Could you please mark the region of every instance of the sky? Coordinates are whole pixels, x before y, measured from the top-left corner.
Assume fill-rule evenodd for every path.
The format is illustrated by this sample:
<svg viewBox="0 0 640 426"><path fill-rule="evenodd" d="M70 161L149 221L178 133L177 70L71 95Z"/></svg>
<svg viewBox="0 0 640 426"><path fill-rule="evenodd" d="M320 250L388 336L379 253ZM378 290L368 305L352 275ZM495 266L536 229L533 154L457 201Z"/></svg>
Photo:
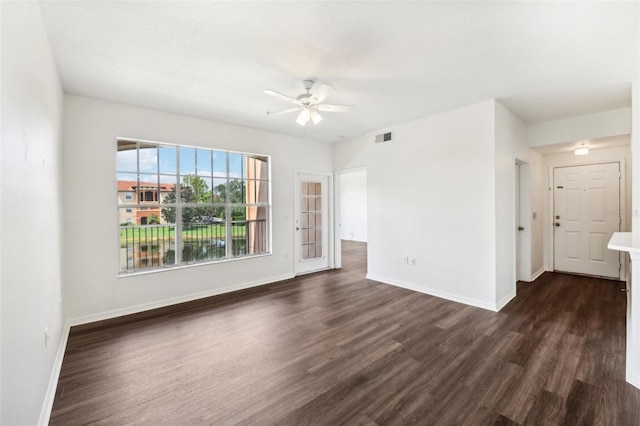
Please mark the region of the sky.
<svg viewBox="0 0 640 426"><path fill-rule="evenodd" d="M155 182L159 173L161 183L175 184L178 165L181 176L196 175L207 179L210 185L216 186L226 180L228 162L230 179L246 177L244 154L189 147L179 147L140 143L140 150L125 150L117 152L117 176L118 180L136 181L137 162L139 161L140 182ZM179 162L176 160L179 153Z"/></svg>

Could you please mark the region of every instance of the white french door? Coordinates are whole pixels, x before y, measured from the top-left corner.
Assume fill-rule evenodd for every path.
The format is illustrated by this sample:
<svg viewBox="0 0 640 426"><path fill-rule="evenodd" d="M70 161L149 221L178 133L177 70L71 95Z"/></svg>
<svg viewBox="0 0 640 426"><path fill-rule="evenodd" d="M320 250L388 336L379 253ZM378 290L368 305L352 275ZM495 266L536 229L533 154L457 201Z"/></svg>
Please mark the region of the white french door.
<svg viewBox="0 0 640 426"><path fill-rule="evenodd" d="M295 271L296 275L327 269L329 265L328 250L328 241L329 237L328 220L329 199L328 194L329 175L324 174L296 173L295 182Z"/></svg>
<svg viewBox="0 0 640 426"><path fill-rule="evenodd" d="M607 249L607 244L613 232L620 231L620 163L601 164L555 168L553 188L554 196L554 209L552 226L554 230L554 270L614 278L618 279L620 266L619 252Z"/></svg>

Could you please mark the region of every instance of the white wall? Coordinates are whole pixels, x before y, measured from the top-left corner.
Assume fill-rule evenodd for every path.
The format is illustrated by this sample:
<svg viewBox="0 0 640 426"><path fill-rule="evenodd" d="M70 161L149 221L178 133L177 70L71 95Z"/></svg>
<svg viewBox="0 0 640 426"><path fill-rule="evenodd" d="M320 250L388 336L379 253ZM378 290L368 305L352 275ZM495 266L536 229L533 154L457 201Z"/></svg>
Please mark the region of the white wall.
<svg viewBox="0 0 640 426"><path fill-rule="evenodd" d="M593 139L618 135L625 135L631 133L631 108L620 108L622 109L613 110L590 114L559 120L535 124L529 126L527 131L528 145L532 147L556 144L576 141L584 139Z"/></svg>
<svg viewBox="0 0 640 426"><path fill-rule="evenodd" d="M500 102L495 102L495 203L496 257L495 261L496 277L495 299L500 309L516 295L516 273L515 269L516 257L515 235L516 229L515 206L516 202L515 175L515 169L516 159L523 161L529 161L528 148L526 144L526 124L506 108ZM530 247L530 238L529 231L530 227L527 223L523 223L525 230L521 234L522 242L521 247ZM525 250L524 256L530 257L530 250ZM523 193L521 197L529 197L529 193ZM529 216L524 213L520 216Z"/></svg>
<svg viewBox="0 0 640 426"><path fill-rule="evenodd" d="M367 169L368 252L369 278L489 309L499 309L515 295L515 160L527 163L532 179L543 175L541 156L527 147L527 128L525 123L498 102L492 100L394 127L394 141L375 145L374 136L377 132L333 145L334 170L362 167ZM527 269L532 279L543 267L540 184L532 182L527 195L530 221L527 225ZM403 257L416 258L416 266L403 264ZM538 219L531 218L534 210Z"/></svg>
<svg viewBox="0 0 640 426"><path fill-rule="evenodd" d="M515 268L517 220L515 216L516 188L515 163L520 163L522 188L521 197L520 225L525 229L519 232L521 240L520 248L521 280L532 281L541 273L543 254L541 241L542 237L542 222L540 213L543 208L540 195L540 183L535 181L541 174L543 167L540 155L527 146L527 124L500 103L495 102L495 146L496 230L496 302L499 309L515 296L517 274Z"/></svg>
<svg viewBox="0 0 640 426"><path fill-rule="evenodd" d="M544 218L546 214L544 201L547 191L545 168L543 156L537 152L530 150L530 161L529 165L531 189L531 209L530 213L531 221L529 225L531 240L531 258L530 271L531 275L529 280L533 281L545 271L544 242Z"/></svg>
<svg viewBox="0 0 640 426"><path fill-rule="evenodd" d="M622 146L605 149L590 150L589 154L585 156L575 156L573 152L544 156L544 186L548 191L544 191L543 202L544 215L543 222L543 240L545 267L547 270L551 270L553 265L553 250L551 238L552 218L551 204L552 192L548 188L552 187L552 171L554 167L595 164L599 163L614 162L620 162L622 167L626 168L626 177L624 182L625 190L621 202L624 202L623 215L623 226L622 231L630 231L632 219L632 181L631 158L631 150L630 146Z"/></svg>
<svg viewBox="0 0 640 426"><path fill-rule="evenodd" d="M33 2L2 2L1 25L2 75L1 79L2 127L1 191L0 226L2 230L1 252L1 350L0 381L2 385L0 425L37 425L42 411L48 416L48 409L45 397L62 337L63 321L61 297L61 226L62 210L60 176L62 100L63 95L37 4ZM44 340L44 328L49 330L50 338L45 348Z"/></svg>
<svg viewBox="0 0 640 426"><path fill-rule="evenodd" d="M300 170L332 172L330 145L247 128L87 98L66 95L64 127L64 190L66 239L64 263L67 312L73 324L124 314L180 301L287 278L293 276L293 190L294 169ZM118 228L116 208L117 203L115 169L116 137L122 137L241 151L272 155L273 255L118 278Z"/></svg>
<svg viewBox="0 0 640 426"><path fill-rule="evenodd" d="M365 168L367 164L367 156L370 145L367 141L373 141L374 136L372 134L357 138L336 143L332 145L333 168L337 171L341 171L351 169Z"/></svg>
<svg viewBox="0 0 640 426"><path fill-rule="evenodd" d="M626 375L626 380L640 389L640 290L640 278L638 272L638 261L634 261L634 272L631 276L630 291L627 308L627 328ZM632 161L632 182L633 188L640 188L640 80L635 80L632 85L632 108L633 112L632 119L631 151ZM633 243L636 247L640 245L640 197L637 189L632 197L632 222L631 226Z"/></svg>
<svg viewBox="0 0 640 426"><path fill-rule="evenodd" d="M494 126L494 100L481 103L408 123L394 126L394 141L375 145L372 134L334 145L334 166L336 170L365 166L367 171L368 252L369 278L489 309L495 309L495 271ZM403 257L416 258L416 265L403 264Z"/></svg>
<svg viewBox="0 0 640 426"><path fill-rule="evenodd" d="M631 150L631 157L630 164L632 165L631 169L632 183L631 187L640 189L640 80L633 81L632 90L632 107L633 113L632 117ZM630 229L635 231L640 239L640 196L637 195L632 198L632 211L638 213L632 216L632 225Z"/></svg>
<svg viewBox="0 0 640 426"><path fill-rule="evenodd" d="M353 171L347 171L340 174L340 239L349 240L367 242L367 174L366 170L357 170Z"/></svg>

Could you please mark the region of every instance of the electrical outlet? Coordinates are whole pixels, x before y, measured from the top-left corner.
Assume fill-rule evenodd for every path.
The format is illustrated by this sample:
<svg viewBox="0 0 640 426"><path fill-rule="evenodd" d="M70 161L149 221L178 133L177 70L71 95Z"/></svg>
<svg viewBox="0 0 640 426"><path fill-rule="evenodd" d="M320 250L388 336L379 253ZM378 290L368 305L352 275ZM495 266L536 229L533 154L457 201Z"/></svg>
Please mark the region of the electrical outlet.
<svg viewBox="0 0 640 426"><path fill-rule="evenodd" d="M45 328L44 331L44 343L46 348L48 346L48 342L49 338L50 337L48 332L48 328Z"/></svg>
<svg viewBox="0 0 640 426"><path fill-rule="evenodd" d="M404 256L406 257L403 257L403 262L404 264L408 264L409 262L409 260L408 256Z"/></svg>
<svg viewBox="0 0 640 426"><path fill-rule="evenodd" d="M288 259L289 258L289 254L288 252L284 252L284 259Z"/></svg>
<svg viewBox="0 0 640 426"><path fill-rule="evenodd" d="M410 264L413 266L417 265L416 264L416 258L411 258L410 260Z"/></svg>

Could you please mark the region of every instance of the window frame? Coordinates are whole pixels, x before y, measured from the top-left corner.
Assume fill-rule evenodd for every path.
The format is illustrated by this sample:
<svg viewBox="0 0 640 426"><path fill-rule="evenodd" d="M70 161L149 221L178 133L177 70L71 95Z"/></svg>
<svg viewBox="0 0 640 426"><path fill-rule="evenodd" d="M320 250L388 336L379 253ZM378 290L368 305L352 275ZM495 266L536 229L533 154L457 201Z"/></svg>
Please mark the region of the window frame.
<svg viewBox="0 0 640 426"><path fill-rule="evenodd" d="M116 138L115 185L120 181L119 174L136 175L139 183L142 176L156 176L158 183L157 201L143 201L141 196L133 197L133 191L126 191L124 200L120 200L116 193L116 213L119 219L121 209L136 211L152 208L156 208L161 211L165 208L174 208L174 223L166 222L173 226L175 259L174 264L136 268L134 260L132 269L128 269L132 260L125 256L124 266L121 258L122 242L120 233L124 227L117 221L118 231L117 243L118 251L117 274L119 278L176 269L242 260L272 255L272 160L270 155L215 148L210 147L152 141L130 138ZM213 164L213 152L224 153L226 160L226 172L224 177L216 176L212 168L211 172L212 192L216 180L225 180L225 199L224 203L216 202L204 203L197 201L193 203L181 202L183 178L190 176L202 177L197 172L182 176L180 168L180 148L211 151ZM184 247L183 234L185 227L183 220L183 210L191 208L224 208L225 251L224 257L202 260L184 261ZM232 214L233 208L247 208L265 209L264 251L250 254L246 248L244 253L234 255L232 230L234 223L244 222L245 238L249 238L249 219L245 216L244 220L234 220ZM246 158L263 159L267 165L266 177L259 179L254 175L253 179L249 179L245 170L245 165L241 165L243 172L240 177L232 176L230 165L231 154L241 155L241 163ZM135 144L136 158L136 172L119 170L118 163L119 145L122 141ZM140 170L140 157L141 145L155 145L158 150L157 159L158 169L153 173ZM175 149L176 158L175 173L160 172L160 147L169 147ZM267 197L266 201L248 203L247 185L249 181L266 183ZM233 202L230 186L235 179L242 183L245 202ZM175 202L171 204L164 204L160 192L163 185L174 186ZM176 183L164 183L160 180L162 176L172 176ZM146 226L134 222L132 226ZM147 189L139 191L140 194ZM131 197L127 198L128 193Z"/></svg>

